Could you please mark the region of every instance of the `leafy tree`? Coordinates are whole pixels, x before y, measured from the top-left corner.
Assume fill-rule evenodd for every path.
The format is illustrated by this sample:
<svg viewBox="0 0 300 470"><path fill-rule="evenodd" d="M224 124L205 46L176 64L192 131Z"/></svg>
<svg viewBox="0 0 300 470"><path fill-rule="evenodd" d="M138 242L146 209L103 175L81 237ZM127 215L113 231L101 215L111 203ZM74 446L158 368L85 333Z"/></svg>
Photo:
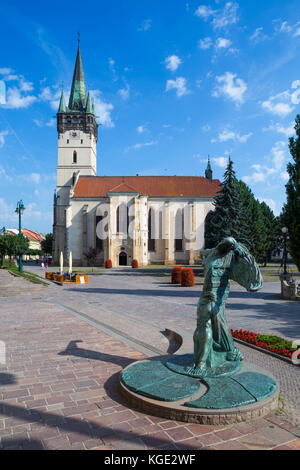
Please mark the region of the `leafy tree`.
<svg viewBox="0 0 300 470"><path fill-rule="evenodd" d="M53 234L51 233L47 233L49 234L46 234L45 238L41 243L42 250L45 254L50 255L52 255L53 236Z"/></svg>
<svg viewBox="0 0 300 470"><path fill-rule="evenodd" d="M207 248L215 247L223 238L231 236L237 240L243 242L248 242L247 232L246 215L241 203L240 198L240 193L236 178L232 160L229 157L228 165L224 174L224 179L222 187L218 194L214 200L215 210L208 215L205 226L205 243Z"/></svg>
<svg viewBox="0 0 300 470"><path fill-rule="evenodd" d="M12 257L21 255L25 253L28 249L29 245L29 241L23 235L20 239L18 235L6 234L0 237L0 252L1 256L9 256L10 262L10 266L12 262Z"/></svg>
<svg viewBox="0 0 300 470"><path fill-rule="evenodd" d="M289 175L289 179L286 186L287 201L283 208L282 220L288 229L288 248L292 258L299 271L300 269L300 116L299 113L296 117L295 124L296 138L292 136L289 140L289 147L293 162L290 162L287 166L287 171Z"/></svg>

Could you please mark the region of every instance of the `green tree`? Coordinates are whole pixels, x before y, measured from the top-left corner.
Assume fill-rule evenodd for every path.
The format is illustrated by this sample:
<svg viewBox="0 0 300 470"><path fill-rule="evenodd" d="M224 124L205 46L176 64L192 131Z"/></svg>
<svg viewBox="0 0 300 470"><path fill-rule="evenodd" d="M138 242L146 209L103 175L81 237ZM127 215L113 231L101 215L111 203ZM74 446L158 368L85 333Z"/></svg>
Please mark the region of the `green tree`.
<svg viewBox="0 0 300 470"><path fill-rule="evenodd" d="M0 237L0 253L2 257L8 256L10 261L9 264L12 265L12 258L15 256L19 256L25 253L29 246L29 241L23 235L20 240L19 235L6 234Z"/></svg>
<svg viewBox="0 0 300 470"><path fill-rule="evenodd" d="M266 246L265 261L265 265L271 260L271 256L272 252L278 245L278 233L279 229L278 218L274 214L272 210L264 201L260 204L262 212L264 223L266 234Z"/></svg>
<svg viewBox="0 0 300 470"><path fill-rule="evenodd" d="M224 176L223 186L214 200L215 210L208 215L205 226L205 244L207 248L215 247L223 238L231 236L237 240L243 242L247 242L246 215L240 201L240 193L236 178L232 160L229 158L228 164Z"/></svg>
<svg viewBox="0 0 300 470"><path fill-rule="evenodd" d="M246 225L248 228L248 238L250 242L250 250L258 262L267 264L265 263L270 260L273 249L276 248L278 241L278 221L270 207L264 202L260 203L255 197L250 188L242 181L238 181L241 203L244 210L246 221Z"/></svg>
<svg viewBox="0 0 300 470"><path fill-rule="evenodd" d="M295 121L295 127L296 137L291 137L289 140L289 147L293 162L290 162L287 166L287 171L289 175L289 179L286 185L286 189L287 201L283 208L282 220L288 229L288 248L291 256L299 271L300 269L300 115L298 114Z"/></svg>
<svg viewBox="0 0 300 470"><path fill-rule="evenodd" d="M41 244L42 250L46 255L52 255L53 236L53 234L52 233L48 233L50 234L46 234L45 238L42 242Z"/></svg>

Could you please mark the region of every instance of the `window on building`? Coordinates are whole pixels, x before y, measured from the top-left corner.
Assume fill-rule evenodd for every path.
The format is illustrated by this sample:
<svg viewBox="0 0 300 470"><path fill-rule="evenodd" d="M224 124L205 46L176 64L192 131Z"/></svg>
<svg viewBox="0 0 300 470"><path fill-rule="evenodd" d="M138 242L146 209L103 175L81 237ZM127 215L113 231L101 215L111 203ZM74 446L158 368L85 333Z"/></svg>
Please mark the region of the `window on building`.
<svg viewBox="0 0 300 470"><path fill-rule="evenodd" d="M77 163L77 153L75 150L73 153L73 163Z"/></svg>
<svg viewBox="0 0 300 470"><path fill-rule="evenodd" d="M175 220L174 219L175 224L174 231L175 247L175 251L183 251L183 236L184 232L183 219L183 213L182 209L178 209L176 213Z"/></svg>
<svg viewBox="0 0 300 470"><path fill-rule="evenodd" d="M154 211L151 207L148 212L148 251L155 251L155 247L154 228Z"/></svg>
<svg viewBox="0 0 300 470"><path fill-rule="evenodd" d="M83 144L83 139L81 139L81 144Z"/></svg>
<svg viewBox="0 0 300 470"><path fill-rule="evenodd" d="M128 233L129 223L129 209L128 207L124 202L117 207L116 214L116 232L119 233Z"/></svg>
<svg viewBox="0 0 300 470"><path fill-rule="evenodd" d="M69 144L69 139L67 139L67 144Z"/></svg>
<svg viewBox="0 0 300 470"><path fill-rule="evenodd" d="M103 251L103 239L98 237L97 234L97 229L96 231L96 247L97 251ZM99 222L100 223L104 217L104 215L99 215L101 216L96 216L96 229Z"/></svg>

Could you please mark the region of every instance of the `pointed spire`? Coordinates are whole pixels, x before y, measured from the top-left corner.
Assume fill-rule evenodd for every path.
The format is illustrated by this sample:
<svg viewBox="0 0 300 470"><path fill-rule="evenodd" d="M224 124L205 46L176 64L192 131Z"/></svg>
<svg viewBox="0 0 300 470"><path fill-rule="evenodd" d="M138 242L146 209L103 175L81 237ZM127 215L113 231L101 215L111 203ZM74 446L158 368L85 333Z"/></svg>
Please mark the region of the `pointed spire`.
<svg viewBox="0 0 300 470"><path fill-rule="evenodd" d="M78 39L78 48L73 79L72 84L69 101L69 109L72 111L81 111L85 109L86 105L86 89L85 85L83 68L82 63L80 47L80 39Z"/></svg>
<svg viewBox="0 0 300 470"><path fill-rule="evenodd" d="M92 114L94 113L93 109L93 105L92 103L90 91L88 93L86 108L86 113Z"/></svg>
<svg viewBox="0 0 300 470"><path fill-rule="evenodd" d="M212 181L213 172L212 171L210 163L210 158L208 155L208 160L207 167L205 171L205 177L210 181Z"/></svg>
<svg viewBox="0 0 300 470"><path fill-rule="evenodd" d="M62 91L58 110L58 113L65 113L66 111L66 107L64 95L63 89Z"/></svg>

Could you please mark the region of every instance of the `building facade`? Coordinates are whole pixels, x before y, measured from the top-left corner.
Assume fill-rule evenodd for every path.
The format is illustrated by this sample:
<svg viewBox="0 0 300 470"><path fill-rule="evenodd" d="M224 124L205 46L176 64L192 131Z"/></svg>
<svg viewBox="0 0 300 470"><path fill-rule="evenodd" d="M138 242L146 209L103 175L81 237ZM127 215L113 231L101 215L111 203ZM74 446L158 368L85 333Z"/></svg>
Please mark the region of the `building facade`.
<svg viewBox="0 0 300 470"><path fill-rule="evenodd" d="M193 264L197 259L198 251L204 247L204 227L207 214L214 208L213 200L220 188L220 181L212 179L212 172L209 160L204 176L191 177L187 176L97 176L97 160L96 147L98 136L98 127L90 94L86 94L86 90L80 49L79 45L68 106L62 91L57 117L58 145L57 188L54 196L53 251L53 263L58 263L62 251L66 263L71 251L74 265L86 265L88 261L88 254L92 249L96 255L96 265L103 265L106 259L111 259L113 266L130 265L133 259L137 260L140 266L151 264Z"/></svg>

